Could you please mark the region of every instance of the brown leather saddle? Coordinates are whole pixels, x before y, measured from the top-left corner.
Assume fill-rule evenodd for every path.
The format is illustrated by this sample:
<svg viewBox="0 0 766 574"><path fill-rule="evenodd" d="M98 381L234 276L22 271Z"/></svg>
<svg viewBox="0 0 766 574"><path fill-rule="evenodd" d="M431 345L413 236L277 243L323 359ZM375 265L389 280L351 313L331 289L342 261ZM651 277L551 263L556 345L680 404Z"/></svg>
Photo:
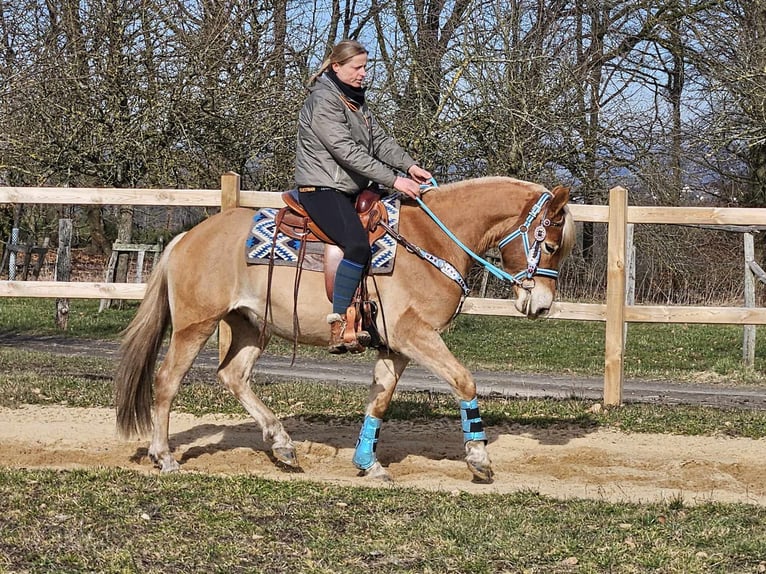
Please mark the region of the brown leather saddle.
<svg viewBox="0 0 766 574"><path fill-rule="evenodd" d="M293 238L309 241L319 241L334 244L311 219L300 202L298 190L293 189L282 193L282 198L286 205L280 212L282 216L278 227L281 232ZM380 195L371 189L364 189L358 196L355 204L357 212L363 225L368 232L371 245L385 233L385 229L378 225L381 221L388 224L388 213L385 207L381 202Z"/></svg>
<svg viewBox="0 0 766 574"><path fill-rule="evenodd" d="M282 193L282 198L286 205L280 209L275 218L275 234L280 232L292 238L307 242L321 242L325 243L324 256L324 264L325 286L328 299L332 301L332 296L335 274L339 263L343 256L343 252L313 221L300 203L298 190L294 189ZM379 194L370 189L365 189L357 197L355 206L363 226L368 232L370 246L387 232L384 225L388 225L388 212L382 202Z"/></svg>

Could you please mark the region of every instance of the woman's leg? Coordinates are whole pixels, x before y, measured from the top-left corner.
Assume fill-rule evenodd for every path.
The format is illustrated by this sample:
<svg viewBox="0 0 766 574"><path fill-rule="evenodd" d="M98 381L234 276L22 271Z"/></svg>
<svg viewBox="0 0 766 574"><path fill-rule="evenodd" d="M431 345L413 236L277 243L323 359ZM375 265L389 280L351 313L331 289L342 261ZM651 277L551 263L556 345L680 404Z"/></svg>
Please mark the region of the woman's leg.
<svg viewBox="0 0 766 574"><path fill-rule="evenodd" d="M331 328L331 336L330 351L336 353L345 352L346 348L342 340L342 334L345 327L345 314L352 301L361 279L365 268L369 263L371 255L367 232L363 227L354 206L354 198L330 189L322 189L312 192L302 192L300 196L301 202L314 221L322 230L329 237L343 249L344 256L338 266L336 273L333 291L333 312L328 318Z"/></svg>

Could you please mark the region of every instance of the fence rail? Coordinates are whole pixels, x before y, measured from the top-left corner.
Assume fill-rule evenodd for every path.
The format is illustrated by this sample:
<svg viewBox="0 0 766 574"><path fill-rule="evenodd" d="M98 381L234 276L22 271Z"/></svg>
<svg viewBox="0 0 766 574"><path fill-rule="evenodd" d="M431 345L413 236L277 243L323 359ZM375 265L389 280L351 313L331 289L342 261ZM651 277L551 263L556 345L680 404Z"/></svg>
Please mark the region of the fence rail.
<svg viewBox="0 0 766 574"><path fill-rule="evenodd" d="M766 309L751 307L713 307L630 305L626 303L627 250L627 229L630 224L670 224L720 226L732 225L766 227L766 209L758 208L684 207L644 207L627 205L627 190L618 186L609 191L609 205L601 206L571 204L570 208L576 221L608 224L607 269L607 295L605 304L554 302L548 318L563 320L603 321L606 325L604 384L604 404L619 404L622 399L626 324L631 322L766 325ZM187 189L183 190L83 188L0 187L0 203L107 205L121 204L155 206L255 207L279 207L283 205L280 193L240 190L238 174L228 173L221 177L221 189L213 190ZM129 283L0 281L0 297L90 298L97 299L142 299L146 285ZM462 311L467 314L521 317L510 300L467 298Z"/></svg>

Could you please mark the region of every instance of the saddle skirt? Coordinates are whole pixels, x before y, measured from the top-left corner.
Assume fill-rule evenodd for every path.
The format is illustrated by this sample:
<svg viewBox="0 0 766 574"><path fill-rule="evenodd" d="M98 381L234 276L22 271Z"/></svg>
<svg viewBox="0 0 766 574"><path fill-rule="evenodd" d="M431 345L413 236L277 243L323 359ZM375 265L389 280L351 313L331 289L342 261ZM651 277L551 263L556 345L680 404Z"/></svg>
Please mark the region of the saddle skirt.
<svg viewBox="0 0 766 574"><path fill-rule="evenodd" d="M262 208L254 214L251 227L245 245L245 256L247 264L269 264L273 252L275 265L296 267L299 262L302 243L306 243L304 247L305 255L301 264L303 270L324 271L327 242L321 238L325 237L313 224L308 224L308 233L304 227L303 216L299 213L282 213L280 218L280 208ZM378 274L392 273L397 242L385 230L382 226L377 225L371 235L371 244L372 258L369 273ZM382 197L376 204L385 208L385 214L379 217L396 232L398 228L400 201L398 195ZM289 206L295 200L293 193L285 192L282 197ZM364 218L365 213L360 214L364 226L369 225L370 209L366 214L368 218L367 223ZM281 224L277 231L276 225L279 219ZM337 265L337 261L330 261L330 265ZM372 214L373 219L379 215Z"/></svg>

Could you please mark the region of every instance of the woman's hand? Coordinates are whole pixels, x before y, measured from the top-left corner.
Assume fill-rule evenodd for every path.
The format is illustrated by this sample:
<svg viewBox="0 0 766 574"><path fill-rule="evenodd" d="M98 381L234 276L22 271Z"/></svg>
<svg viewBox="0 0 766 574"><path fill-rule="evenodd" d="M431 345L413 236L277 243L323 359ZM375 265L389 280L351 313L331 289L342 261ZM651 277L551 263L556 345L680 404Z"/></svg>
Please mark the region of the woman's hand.
<svg viewBox="0 0 766 574"><path fill-rule="evenodd" d="M409 168L408 173L413 180L419 184L428 184L432 178L432 174L428 171L422 168L416 164L414 164Z"/></svg>
<svg viewBox="0 0 766 574"><path fill-rule="evenodd" d="M393 186L395 190L401 192L414 199L420 197L421 193L421 185L431 183L432 176L430 172L415 164L409 168L408 173L411 178L397 177Z"/></svg>
<svg viewBox="0 0 766 574"><path fill-rule="evenodd" d="M400 192L414 199L415 199L421 196L420 184L413 179L397 176L393 186L395 190Z"/></svg>

